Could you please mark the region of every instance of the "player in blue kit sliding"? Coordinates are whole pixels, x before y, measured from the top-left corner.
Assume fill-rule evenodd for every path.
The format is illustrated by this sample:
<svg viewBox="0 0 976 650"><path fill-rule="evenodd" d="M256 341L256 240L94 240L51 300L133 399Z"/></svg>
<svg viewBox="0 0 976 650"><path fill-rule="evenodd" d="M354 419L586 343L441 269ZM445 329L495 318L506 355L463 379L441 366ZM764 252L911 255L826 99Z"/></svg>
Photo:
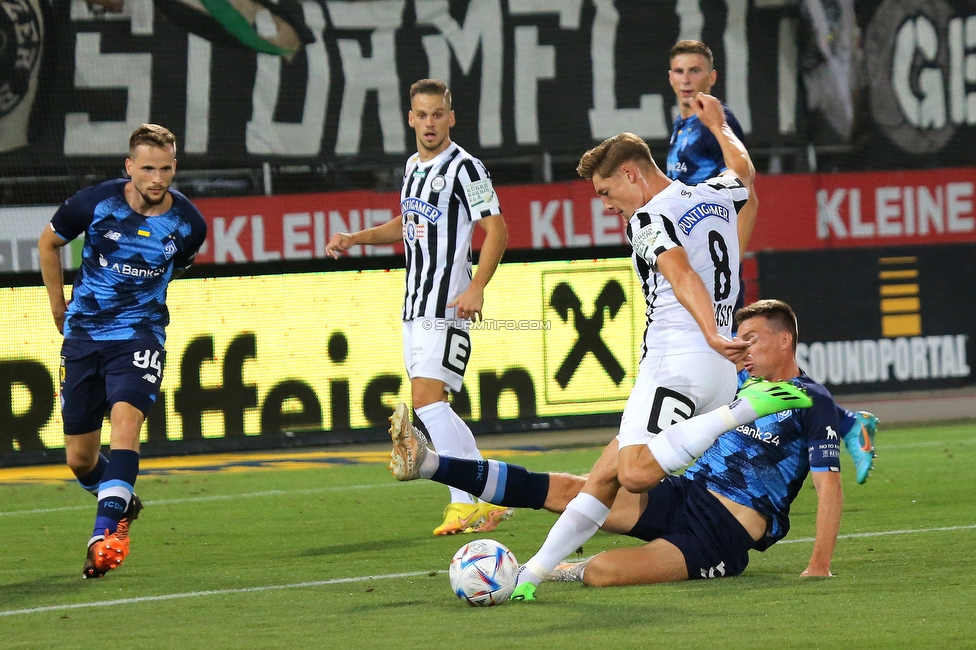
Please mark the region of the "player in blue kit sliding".
<svg viewBox="0 0 976 650"><path fill-rule="evenodd" d="M675 94L678 114L673 125L667 160L667 177L693 186L719 175L726 167L721 148L709 129L705 128L695 113L693 102L698 93L710 93L717 80L717 72L714 68L712 50L701 41L683 40L675 44L670 51L669 81ZM874 441L878 420L876 416L866 411L853 412L838 405L840 431L844 431L844 443L855 464L857 482L863 484L868 478L875 456ZM741 258L745 253L755 222L756 210L747 210L741 213L737 224ZM730 108L723 103L726 122L740 140L745 139L742 128ZM740 275L740 294L736 304L737 309L744 305L742 283Z"/></svg>
<svg viewBox="0 0 976 650"><path fill-rule="evenodd" d="M147 123L132 132L125 167L128 177L109 181L81 190L61 205L39 239L38 248L41 268L55 324L63 334L60 393L67 463L83 488L97 496L97 510L83 571L84 578L97 578L122 564L129 551L129 527L143 506L133 491L139 467L140 429L158 397L163 376L165 329L170 320L165 298L169 282L188 268L206 237L206 224L201 214L185 196L170 188L176 169L176 139L168 129ZM81 234L85 236L81 264L75 277L70 303L65 300L60 249ZM101 422L107 413L111 422L110 457L100 453Z"/></svg>
<svg viewBox="0 0 976 650"><path fill-rule="evenodd" d="M743 386L735 403L665 428L642 449L654 460L644 465L644 471L625 478L601 527L604 531L636 537L649 543L640 547L612 549L579 563L559 563L547 578L562 581L578 580L592 586L643 584L740 575L748 563L748 550L765 550L788 534L790 506L810 472L817 492L816 537L808 565L801 576L829 576L842 510L837 411L829 392L800 371L795 360L797 328L793 309L779 300L762 300L736 312L740 336L751 342L739 379ZM542 474L495 460L471 461L440 456L427 448L421 435L401 419L399 408L392 418L394 443L390 466L397 480L424 478L460 487L502 506L542 508L561 514L586 484L583 477L560 473ZM681 451L694 453L687 440L712 441L682 476L675 475L686 463ZM534 600L535 584L523 581L512 598ZM779 393L785 381L787 388L805 393L808 398L802 403L787 392ZM775 382L749 382L750 376L764 376Z"/></svg>

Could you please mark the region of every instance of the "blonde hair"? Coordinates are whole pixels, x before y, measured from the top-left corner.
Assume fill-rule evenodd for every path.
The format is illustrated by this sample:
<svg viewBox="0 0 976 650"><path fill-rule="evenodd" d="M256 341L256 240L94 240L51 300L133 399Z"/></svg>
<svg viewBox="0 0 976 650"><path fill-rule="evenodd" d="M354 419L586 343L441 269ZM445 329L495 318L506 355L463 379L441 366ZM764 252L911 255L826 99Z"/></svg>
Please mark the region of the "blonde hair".
<svg viewBox="0 0 976 650"><path fill-rule="evenodd" d="M645 169L655 164L649 148L645 141L633 133L625 132L605 140L600 144L584 153L580 160L577 169L578 174L585 179L592 179L595 174L605 178L611 175L625 162L633 161Z"/></svg>
<svg viewBox="0 0 976 650"><path fill-rule="evenodd" d="M165 149L171 146L176 150L176 137L171 131L164 127L154 124L143 124L134 130L130 137L129 144L130 155L134 153L136 148L140 145L145 145L161 149Z"/></svg>
<svg viewBox="0 0 976 650"><path fill-rule="evenodd" d="M442 96L444 100L448 110L450 110L452 105L452 97L451 92L443 82L435 79L428 78L419 80L411 85L409 96L411 100L418 94L427 95Z"/></svg>

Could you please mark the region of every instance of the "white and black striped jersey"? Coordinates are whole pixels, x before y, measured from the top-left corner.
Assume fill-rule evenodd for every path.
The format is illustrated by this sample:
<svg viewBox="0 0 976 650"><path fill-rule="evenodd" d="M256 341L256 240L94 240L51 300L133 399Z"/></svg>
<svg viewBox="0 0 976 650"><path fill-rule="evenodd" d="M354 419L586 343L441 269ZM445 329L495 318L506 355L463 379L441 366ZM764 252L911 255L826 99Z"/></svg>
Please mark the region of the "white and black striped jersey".
<svg viewBox="0 0 976 650"><path fill-rule="evenodd" d="M472 262L471 251L474 222L481 218L502 213L489 175L483 163L455 143L429 161L421 163L416 153L407 161L401 193L401 214L406 262L406 285L402 319L407 321L422 317L454 318L454 309L446 307L469 287L472 276Z"/></svg>
<svg viewBox="0 0 976 650"><path fill-rule="evenodd" d="M739 246L737 232L737 215L748 199L749 191L738 179L730 176L719 176L692 187L676 181L633 214L627 228L627 236L633 247L633 261L647 304L647 324L644 340L644 354L665 354L711 350L700 328L690 313L680 304L669 282L657 269L657 256L677 246L683 247L694 271L700 276L712 298L718 331L728 337L732 336L734 303L739 291Z"/></svg>

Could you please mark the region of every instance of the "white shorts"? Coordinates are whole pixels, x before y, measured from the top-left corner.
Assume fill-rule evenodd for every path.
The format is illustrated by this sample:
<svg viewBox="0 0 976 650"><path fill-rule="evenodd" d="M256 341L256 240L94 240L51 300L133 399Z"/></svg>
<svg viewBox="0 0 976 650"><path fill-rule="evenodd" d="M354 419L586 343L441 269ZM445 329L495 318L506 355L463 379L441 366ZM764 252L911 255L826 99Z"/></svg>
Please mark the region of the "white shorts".
<svg viewBox="0 0 976 650"><path fill-rule="evenodd" d="M688 353L645 357L640 364L634 387L625 406L617 439L620 447L647 443L662 430L679 421L687 420L696 414L710 411L733 400L737 389L736 370L734 364L715 353L709 352Z"/></svg>
<svg viewBox="0 0 976 650"><path fill-rule="evenodd" d="M469 321L457 319L443 319L421 318L403 322L403 345L404 361L409 378L428 378L443 381L447 388L454 392L460 391L465 371L471 352L471 341L468 333Z"/></svg>

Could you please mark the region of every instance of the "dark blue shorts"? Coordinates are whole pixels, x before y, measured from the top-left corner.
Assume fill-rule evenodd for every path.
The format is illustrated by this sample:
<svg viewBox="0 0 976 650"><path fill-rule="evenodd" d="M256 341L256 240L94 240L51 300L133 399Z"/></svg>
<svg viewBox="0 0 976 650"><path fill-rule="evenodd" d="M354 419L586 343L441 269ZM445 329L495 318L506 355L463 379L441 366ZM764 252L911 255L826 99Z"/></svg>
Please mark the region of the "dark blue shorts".
<svg viewBox="0 0 976 650"><path fill-rule="evenodd" d="M67 339L62 346L60 377L60 398L65 435L86 434L100 429L107 410L118 402L125 402L134 406L147 416L158 397L163 376L165 352L161 344L154 340L94 341Z"/></svg>
<svg viewBox="0 0 976 650"><path fill-rule="evenodd" d="M682 476L670 476L648 493L648 505L628 535L650 542L655 539L663 539L673 544L683 553L690 580L740 575L749 562L748 551L755 545L754 540L726 507L704 487Z"/></svg>

